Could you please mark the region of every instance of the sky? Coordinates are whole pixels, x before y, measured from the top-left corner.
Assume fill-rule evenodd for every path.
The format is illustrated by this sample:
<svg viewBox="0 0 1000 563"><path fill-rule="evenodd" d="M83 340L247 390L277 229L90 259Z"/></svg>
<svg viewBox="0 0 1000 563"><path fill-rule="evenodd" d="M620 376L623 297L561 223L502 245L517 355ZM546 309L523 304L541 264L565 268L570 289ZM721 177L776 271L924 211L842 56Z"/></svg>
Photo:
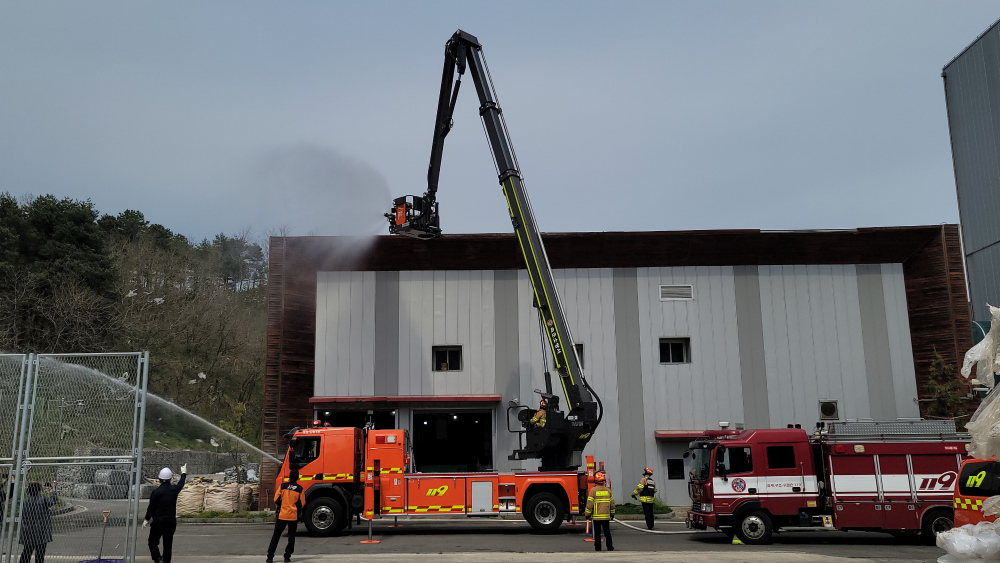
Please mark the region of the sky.
<svg viewBox="0 0 1000 563"><path fill-rule="evenodd" d="M941 69L1000 16L1000 3L981 1L693 2L683 1L377 2L290 1L136 2L92 0L0 3L0 191L91 200L103 214L132 209L194 240L249 229L260 236L280 229L294 235L366 235L384 232L392 197L423 193L446 40L460 27L481 41L540 228L547 232L727 229L832 229L958 222L958 215ZM511 232L511 227L479 116L473 87L463 89L444 151L439 197L444 233Z"/></svg>

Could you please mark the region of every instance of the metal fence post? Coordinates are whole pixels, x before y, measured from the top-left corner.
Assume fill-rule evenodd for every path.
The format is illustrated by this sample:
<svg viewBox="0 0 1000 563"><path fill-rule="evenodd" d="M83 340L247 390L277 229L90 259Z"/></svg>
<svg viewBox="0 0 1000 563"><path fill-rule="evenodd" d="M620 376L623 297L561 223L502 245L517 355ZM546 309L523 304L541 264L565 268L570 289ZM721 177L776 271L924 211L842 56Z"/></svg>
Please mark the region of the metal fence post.
<svg viewBox="0 0 1000 563"><path fill-rule="evenodd" d="M145 351L140 359L141 369L141 379L137 383L137 388L141 386L141 394L136 405L137 409L138 427L136 444L134 452L135 457L133 494L131 526L127 540L132 543L128 548L128 562L134 563L138 541L139 521L139 504L141 496L145 417L146 417L146 402L148 382L149 352Z"/></svg>

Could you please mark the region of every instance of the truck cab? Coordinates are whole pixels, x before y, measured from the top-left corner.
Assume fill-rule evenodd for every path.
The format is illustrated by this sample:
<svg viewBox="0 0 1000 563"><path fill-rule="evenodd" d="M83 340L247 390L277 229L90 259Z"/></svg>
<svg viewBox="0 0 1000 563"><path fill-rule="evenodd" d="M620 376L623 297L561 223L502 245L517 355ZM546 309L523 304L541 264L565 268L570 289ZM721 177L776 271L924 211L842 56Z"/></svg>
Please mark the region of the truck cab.
<svg viewBox="0 0 1000 563"><path fill-rule="evenodd" d="M708 431L704 437L690 443L688 453L692 458L689 486L692 507L688 517L689 526L700 529L715 528L730 536L737 535L751 544L762 538L768 538L776 527L811 525L813 517L819 515L819 500L815 466L808 435L802 429L791 429L738 431L732 430Z"/></svg>

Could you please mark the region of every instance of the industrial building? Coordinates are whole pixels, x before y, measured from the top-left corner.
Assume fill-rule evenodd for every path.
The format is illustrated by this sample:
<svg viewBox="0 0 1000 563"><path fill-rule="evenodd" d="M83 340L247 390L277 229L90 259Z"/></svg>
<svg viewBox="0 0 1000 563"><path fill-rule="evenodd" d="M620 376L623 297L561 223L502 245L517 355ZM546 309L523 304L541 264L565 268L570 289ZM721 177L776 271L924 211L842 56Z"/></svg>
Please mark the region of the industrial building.
<svg viewBox="0 0 1000 563"><path fill-rule="evenodd" d="M1000 306L1000 226L995 219L1000 209L1000 84L1000 24L1000 20L991 26L970 45L944 67L942 74L944 82L958 200L961 229L973 322L985 323L987 332L991 317L986 303Z"/></svg>
<svg viewBox="0 0 1000 563"><path fill-rule="evenodd" d="M677 505L687 504L685 447L693 437L724 422L760 428L799 424L808 429L821 420L914 418L921 416L921 393L935 349L953 364L971 344L958 226L945 225L828 231L752 231L568 233L543 236L586 377L603 402L603 419L586 452L604 461L613 484L624 501L645 465L656 469L662 501ZM536 405L544 371L538 322L520 252L513 235L447 235L432 241L387 236L364 240L341 237L272 237L270 247L264 450L283 455L283 433L317 418L335 425L361 425L371 418L377 426L408 429L413 443L413 470L423 472L534 469L531 461L509 461L507 455L517 447L516 421L508 413L511 404Z"/></svg>

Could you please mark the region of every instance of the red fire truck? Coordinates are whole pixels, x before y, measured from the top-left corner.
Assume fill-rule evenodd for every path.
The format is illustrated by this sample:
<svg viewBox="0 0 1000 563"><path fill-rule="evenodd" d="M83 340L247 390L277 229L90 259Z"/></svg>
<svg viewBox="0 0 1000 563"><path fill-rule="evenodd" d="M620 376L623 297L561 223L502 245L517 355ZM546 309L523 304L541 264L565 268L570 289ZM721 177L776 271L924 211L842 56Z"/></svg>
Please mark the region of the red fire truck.
<svg viewBox="0 0 1000 563"><path fill-rule="evenodd" d="M572 514L584 514L587 490L594 485L595 464L592 456L586 456L586 471L543 471L508 473L493 472L432 474L410 472L411 455L405 430L363 430L356 428L326 428L295 429L288 434L289 448L275 484L276 488L288 479L290 468L297 468L306 498L304 514L305 525L313 534L328 535L344 529L356 514L368 520L389 516L437 516L441 514L456 514L470 516L495 516L506 513L522 513L526 521L538 531L554 531Z"/></svg>
<svg viewBox="0 0 1000 563"><path fill-rule="evenodd" d="M918 534L932 542L934 534L953 526L953 488L968 445L968 435L956 432L953 421L902 420L891 422L852 422L820 423L812 437L800 428L708 431L688 446L692 462L688 486L693 505L686 520L689 527L699 529L713 528L752 544L766 544L774 532L782 528L811 527L844 530L882 531L895 534Z"/></svg>

